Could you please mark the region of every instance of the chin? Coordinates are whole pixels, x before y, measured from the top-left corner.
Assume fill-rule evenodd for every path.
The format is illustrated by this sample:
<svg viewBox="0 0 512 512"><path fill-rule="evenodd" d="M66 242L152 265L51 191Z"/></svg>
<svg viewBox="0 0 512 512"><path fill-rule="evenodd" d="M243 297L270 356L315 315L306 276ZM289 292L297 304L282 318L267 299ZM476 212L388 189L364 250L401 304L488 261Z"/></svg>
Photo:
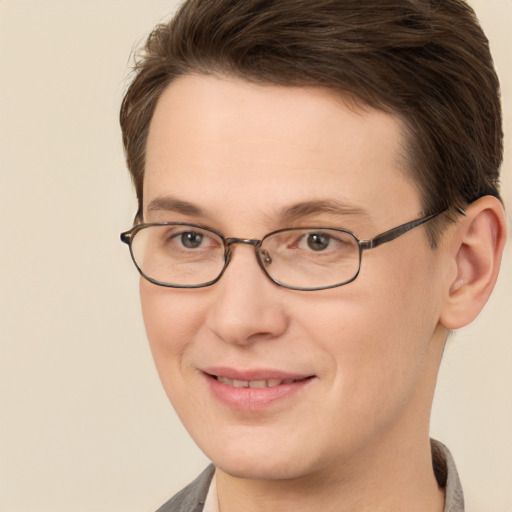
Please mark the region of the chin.
<svg viewBox="0 0 512 512"><path fill-rule="evenodd" d="M228 459L224 457L220 457L218 461L213 461L216 468L229 475L235 478L255 480L292 480L303 476L308 472L298 467L294 461L289 459L285 461L275 460L264 460L260 457L255 457L251 459Z"/></svg>
<svg viewBox="0 0 512 512"><path fill-rule="evenodd" d="M206 455L218 469L232 477L255 480L289 480L296 479L316 471L314 461L305 458L310 452L303 448L309 444L304 442L299 445L287 445L284 439L261 440L258 444L253 436L251 444L241 442L240 440L230 443L225 440L206 447L201 447ZM251 438L247 435L241 438L246 440Z"/></svg>

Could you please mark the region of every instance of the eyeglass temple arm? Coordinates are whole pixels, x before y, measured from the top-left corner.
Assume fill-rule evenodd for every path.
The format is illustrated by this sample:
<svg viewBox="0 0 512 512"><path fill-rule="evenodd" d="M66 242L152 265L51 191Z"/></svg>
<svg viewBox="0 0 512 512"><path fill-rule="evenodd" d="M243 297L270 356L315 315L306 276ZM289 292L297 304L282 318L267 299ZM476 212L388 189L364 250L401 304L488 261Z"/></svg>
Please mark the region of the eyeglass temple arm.
<svg viewBox="0 0 512 512"><path fill-rule="evenodd" d="M370 240L366 240L360 241L360 245L361 249L370 249L391 241L399 237L409 231L431 220L446 211L448 209L445 209L438 212L391 229L381 234ZM461 207L456 207L457 212L466 217L466 211Z"/></svg>
<svg viewBox="0 0 512 512"><path fill-rule="evenodd" d="M369 248L373 248L377 247L382 244L389 242L399 237L409 231L429 221L439 214L440 212L420 219L418 219L391 229L379 235L373 239L368 241L369 243Z"/></svg>

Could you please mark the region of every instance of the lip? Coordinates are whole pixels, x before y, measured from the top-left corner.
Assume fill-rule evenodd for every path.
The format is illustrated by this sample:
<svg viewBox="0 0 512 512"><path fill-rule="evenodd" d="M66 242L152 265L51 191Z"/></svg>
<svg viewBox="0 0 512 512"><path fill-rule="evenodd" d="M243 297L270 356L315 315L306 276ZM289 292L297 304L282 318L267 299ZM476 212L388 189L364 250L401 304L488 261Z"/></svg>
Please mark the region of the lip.
<svg viewBox="0 0 512 512"><path fill-rule="evenodd" d="M255 369L241 370L224 367L213 367L202 370L210 390L215 399L233 409L252 412L263 411L276 403L288 399L306 387L312 382L314 375L285 372L280 370L270 369ZM237 387L225 381L238 381L236 386L243 386L245 381L261 385L261 381L266 381L266 387ZM219 376L223 381L217 380Z"/></svg>

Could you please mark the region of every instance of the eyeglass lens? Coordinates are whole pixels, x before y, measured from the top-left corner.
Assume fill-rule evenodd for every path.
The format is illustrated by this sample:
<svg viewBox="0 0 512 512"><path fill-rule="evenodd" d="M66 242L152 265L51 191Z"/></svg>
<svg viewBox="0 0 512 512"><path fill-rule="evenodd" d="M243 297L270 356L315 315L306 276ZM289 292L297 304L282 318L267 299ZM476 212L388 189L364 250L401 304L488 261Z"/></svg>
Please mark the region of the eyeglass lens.
<svg viewBox="0 0 512 512"><path fill-rule="evenodd" d="M359 269L360 253L356 238L350 232L336 229L324 229L292 228L278 231L266 236L256 251L262 267L271 278L282 285L294 288L321 288L343 283L352 279L357 275ZM170 225L148 225L137 231L133 236L131 243L132 256L141 273L152 281L171 286L198 286L212 282L221 274L226 264L226 253L224 240L214 232L194 226L168 224ZM235 250L231 245L229 251Z"/></svg>

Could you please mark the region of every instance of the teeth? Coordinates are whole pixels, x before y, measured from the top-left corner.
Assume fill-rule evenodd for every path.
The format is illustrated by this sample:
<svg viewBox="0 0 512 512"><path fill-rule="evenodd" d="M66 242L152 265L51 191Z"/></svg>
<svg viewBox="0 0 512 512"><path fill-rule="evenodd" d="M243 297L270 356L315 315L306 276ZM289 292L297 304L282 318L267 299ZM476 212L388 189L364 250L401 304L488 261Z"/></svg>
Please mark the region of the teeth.
<svg viewBox="0 0 512 512"><path fill-rule="evenodd" d="M216 376L217 380L220 382L235 388L257 388L274 387L283 384L290 384L296 381L293 379L284 379L286 380L276 379L261 380L247 381L234 379L230 379L226 377L220 376Z"/></svg>
<svg viewBox="0 0 512 512"><path fill-rule="evenodd" d="M267 381L263 380L260 380L256 381L249 381L249 387L252 388L263 388L267 387Z"/></svg>

